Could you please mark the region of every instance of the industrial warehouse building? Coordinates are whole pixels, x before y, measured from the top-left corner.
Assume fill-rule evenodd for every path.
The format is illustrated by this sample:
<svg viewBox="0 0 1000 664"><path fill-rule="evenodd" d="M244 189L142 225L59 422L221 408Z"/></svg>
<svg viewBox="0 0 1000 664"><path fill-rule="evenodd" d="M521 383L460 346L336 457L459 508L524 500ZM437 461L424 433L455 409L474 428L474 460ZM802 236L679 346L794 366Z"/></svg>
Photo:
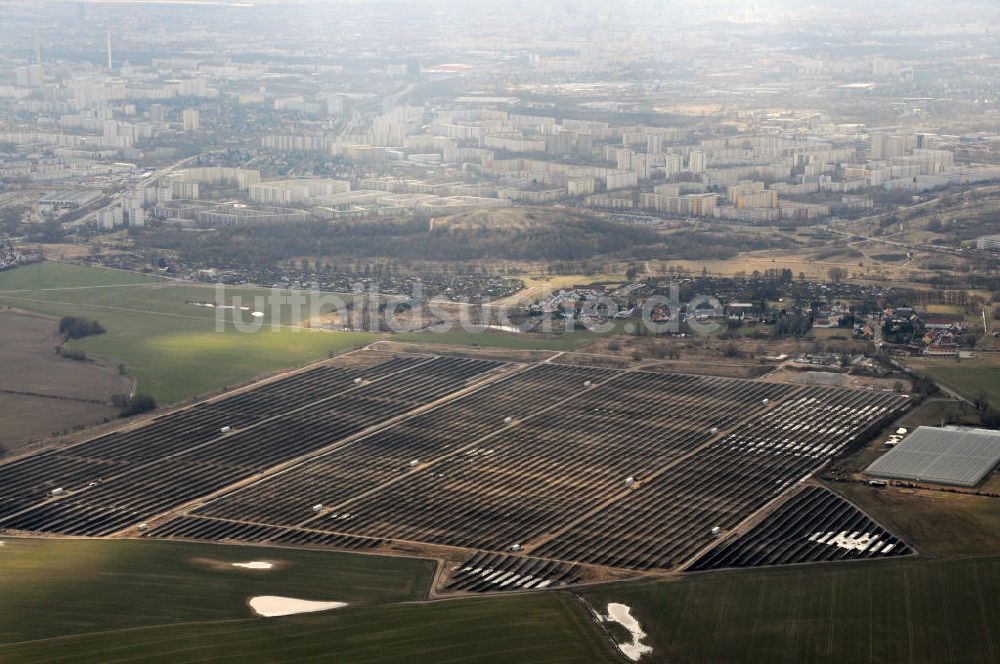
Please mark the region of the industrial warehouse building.
<svg viewBox="0 0 1000 664"><path fill-rule="evenodd" d="M908 437L868 467L865 473L875 477L969 487L977 486L1000 462L1000 432L988 430L953 427L919 427Z"/></svg>

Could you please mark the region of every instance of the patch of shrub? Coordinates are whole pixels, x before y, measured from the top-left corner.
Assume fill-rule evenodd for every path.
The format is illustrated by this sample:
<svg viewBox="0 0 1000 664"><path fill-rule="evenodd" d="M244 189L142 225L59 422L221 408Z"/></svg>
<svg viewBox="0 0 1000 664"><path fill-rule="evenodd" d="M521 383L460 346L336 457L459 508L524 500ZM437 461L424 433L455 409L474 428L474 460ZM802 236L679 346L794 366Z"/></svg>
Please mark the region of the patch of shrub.
<svg viewBox="0 0 1000 664"><path fill-rule="evenodd" d="M105 330L98 321L77 317L68 316L61 318L59 326L59 332L65 339L78 339L90 336L104 333Z"/></svg>
<svg viewBox="0 0 1000 664"><path fill-rule="evenodd" d="M148 395L140 394L135 395L124 399L117 403L121 408L120 417L129 417L151 411L157 409L157 404L154 398Z"/></svg>

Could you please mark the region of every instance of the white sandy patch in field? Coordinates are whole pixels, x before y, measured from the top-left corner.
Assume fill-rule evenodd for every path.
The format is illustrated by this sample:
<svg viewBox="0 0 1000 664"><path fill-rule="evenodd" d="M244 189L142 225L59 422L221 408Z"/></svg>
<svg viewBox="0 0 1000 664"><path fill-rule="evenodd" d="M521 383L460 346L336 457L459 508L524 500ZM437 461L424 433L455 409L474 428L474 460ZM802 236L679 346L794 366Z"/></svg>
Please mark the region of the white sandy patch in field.
<svg viewBox="0 0 1000 664"><path fill-rule="evenodd" d="M262 617L275 617L331 610L347 606L345 602L332 602L312 601L280 596L257 596L252 598L247 602L255 614Z"/></svg>
<svg viewBox="0 0 1000 664"><path fill-rule="evenodd" d="M269 570L273 568L274 564L270 562L258 561L251 561L253 562L231 563L232 567L255 570Z"/></svg>
<svg viewBox="0 0 1000 664"><path fill-rule="evenodd" d="M597 616L600 621L614 622L623 626L631 635L631 641L627 643L620 643L616 645L631 661L638 661L645 654L651 653L653 648L641 642L646 636L637 619L631 615L630 607L620 603L609 603L607 609L607 616Z"/></svg>

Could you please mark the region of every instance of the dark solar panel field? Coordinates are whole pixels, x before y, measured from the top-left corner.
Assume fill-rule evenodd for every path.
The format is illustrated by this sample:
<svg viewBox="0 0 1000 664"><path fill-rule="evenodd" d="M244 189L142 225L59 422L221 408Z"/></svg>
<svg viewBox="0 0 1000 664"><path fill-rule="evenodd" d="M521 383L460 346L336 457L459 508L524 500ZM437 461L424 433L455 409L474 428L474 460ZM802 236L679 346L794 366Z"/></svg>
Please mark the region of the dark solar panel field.
<svg viewBox="0 0 1000 664"><path fill-rule="evenodd" d="M810 486L796 493L743 536L724 543L708 552L688 567L689 571L716 569L879 558L906 555L912 552L909 547L846 500L822 487Z"/></svg>
<svg viewBox="0 0 1000 664"><path fill-rule="evenodd" d="M255 542L359 549L452 550L455 560L465 560L450 583L452 590L531 589L576 580L597 567L636 571L677 569L717 541L712 528L724 534L776 499L834 455L869 438L911 404L907 398L894 394L725 378L541 364L514 364L454 358L401 357L363 368L323 366L160 418L128 431L109 434L66 449L0 465L0 529L80 535L141 534L154 537Z"/></svg>
<svg viewBox="0 0 1000 664"><path fill-rule="evenodd" d="M7 529L96 536L112 534L187 502L266 471L274 465L318 449L421 406L465 386L467 381L497 368L500 364L475 360L406 358L387 362L362 371L323 367L270 383L261 388L156 419L148 424L124 433L112 433L72 447L0 466L0 509L4 515L0 527ZM63 495L50 497L52 489L63 489Z"/></svg>

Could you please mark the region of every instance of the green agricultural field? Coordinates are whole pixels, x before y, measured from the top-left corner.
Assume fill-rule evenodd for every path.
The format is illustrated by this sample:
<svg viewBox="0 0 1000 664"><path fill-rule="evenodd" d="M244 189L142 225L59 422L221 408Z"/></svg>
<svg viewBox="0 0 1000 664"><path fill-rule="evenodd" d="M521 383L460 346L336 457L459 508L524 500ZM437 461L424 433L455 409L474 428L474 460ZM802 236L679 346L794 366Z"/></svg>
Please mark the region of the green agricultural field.
<svg viewBox="0 0 1000 664"><path fill-rule="evenodd" d="M603 612L608 602L626 603L648 636L644 642L653 647L658 660L678 664L771 664L803 662L841 664L847 662L933 664L986 664L1000 662L1000 611L996 611L996 599L1000 594L1000 557L943 561L914 559L694 574L676 580L613 585L590 588L583 594L592 605Z"/></svg>
<svg viewBox="0 0 1000 664"><path fill-rule="evenodd" d="M1000 499L982 496L933 490L914 490L894 488L877 489L860 483L833 484L836 490L842 493L892 531L903 536L923 554L942 557L1000 555Z"/></svg>
<svg viewBox="0 0 1000 664"><path fill-rule="evenodd" d="M18 268L14 270L0 272L0 291L58 289L109 286L151 283L150 278L124 271L111 269L89 268L72 264L44 262Z"/></svg>
<svg viewBox="0 0 1000 664"><path fill-rule="evenodd" d="M117 662L180 664L188 662L335 662L339 664L592 664L622 662L612 652L579 603L564 593L544 593L527 595L449 600L426 604L392 605L369 608L342 608L326 614L275 619L250 619L150 628L51 640L0 648L0 660L26 664L57 661L62 663Z"/></svg>
<svg viewBox="0 0 1000 664"><path fill-rule="evenodd" d="M136 378L139 391L152 395L162 405L240 383L263 373L299 366L337 352L367 344L376 338L372 334L310 330L296 326L308 311L308 306L296 306L297 322L290 303L274 313L262 298L270 293L263 289L226 289L225 301L261 310L261 331L246 334L237 330L232 321L234 312L222 312L222 332L217 332L216 311L189 302L215 302L216 290L210 286L162 282L125 272L89 267L48 262L0 273L0 304L55 317L70 315L96 319L106 328L107 333L73 342L69 346L112 364L124 364L128 373ZM248 312L240 312L241 319L247 326L255 322Z"/></svg>
<svg viewBox="0 0 1000 664"><path fill-rule="evenodd" d="M940 359L927 360L921 359L906 361L909 367L956 391L971 401L984 392L990 403L996 407L1000 407L1000 358L989 354L978 353L976 358L960 360Z"/></svg>
<svg viewBox="0 0 1000 664"><path fill-rule="evenodd" d="M985 393L990 403L1000 407L1000 367L995 366L983 367L974 366L975 360L967 361L971 366L927 366L923 370L934 379L954 389L967 398L975 400L981 393Z"/></svg>
<svg viewBox="0 0 1000 664"><path fill-rule="evenodd" d="M473 662L594 664L618 661L580 603L564 592L413 603L427 593L434 567L427 561L329 552L153 541L91 540L7 540L0 555L0 662L224 662L317 660L356 663ZM324 613L268 619L253 617L245 601L258 593L348 602L349 606ZM271 561L278 565L271 571L232 568L230 562Z"/></svg>
<svg viewBox="0 0 1000 664"><path fill-rule="evenodd" d="M104 334L69 343L70 347L111 364L124 364L128 373L137 380L139 391L153 396L162 405L242 383L257 375L298 366L375 341L377 334L304 329L301 325L311 311L311 304L285 304L277 311L272 310L267 289L227 288L224 297L226 305L239 304L264 314L256 320L248 312L222 312L223 332L216 332L218 311L194 305L190 302L216 302L217 296L214 286L162 280L121 271L61 263L47 262L0 273L0 304L54 317L79 316L98 320L108 331ZM522 350L571 351L593 342L597 335L584 331L554 336L454 331L445 333L418 332L391 336L394 341ZM231 321L235 314L244 325L260 322L260 332L241 333Z"/></svg>
<svg viewBox="0 0 1000 664"><path fill-rule="evenodd" d="M111 358L125 364L129 372L137 378L140 391L153 395L160 404L176 401L241 383L259 374L297 366L366 344L375 339L375 335L343 332L333 333L294 329L266 330L253 334L202 332L177 330L148 337L130 337L122 339L111 332L107 334L84 340L73 345L91 355Z"/></svg>
<svg viewBox="0 0 1000 664"><path fill-rule="evenodd" d="M432 561L309 550L140 540L44 539L5 539L0 551L0 644L75 634L156 625L238 619L252 616L245 602L250 596L265 594L344 602L352 606L371 605L417 599L426 595L434 569ZM231 567L230 562L270 561L276 564L272 570L250 570ZM6 661L0 648L0 661Z"/></svg>

